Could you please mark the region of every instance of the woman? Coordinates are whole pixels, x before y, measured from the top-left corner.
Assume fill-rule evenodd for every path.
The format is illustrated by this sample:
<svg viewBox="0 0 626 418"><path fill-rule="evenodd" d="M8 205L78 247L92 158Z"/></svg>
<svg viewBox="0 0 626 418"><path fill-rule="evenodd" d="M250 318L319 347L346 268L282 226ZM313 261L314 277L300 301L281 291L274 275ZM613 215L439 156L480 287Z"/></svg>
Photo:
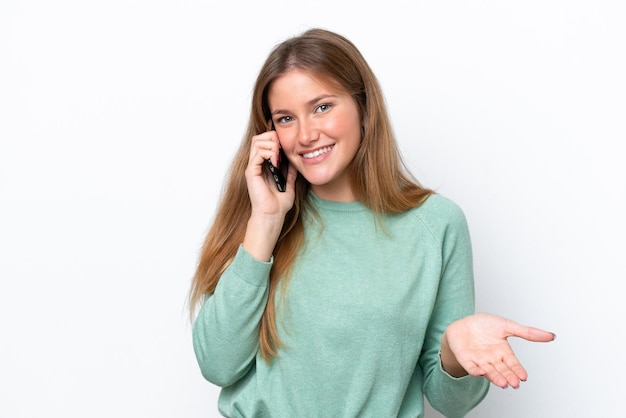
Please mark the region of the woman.
<svg viewBox="0 0 626 418"><path fill-rule="evenodd" d="M204 378L222 387L218 411L226 417L422 417L424 394L432 406L448 417L462 417L486 396L490 382L501 387L517 387L527 376L507 342L509 335L547 343L555 335L490 314L475 314L471 246L465 215L455 203L418 184L401 161L379 83L357 48L342 35L315 28L275 46L259 73L254 90L248 129L235 159L216 217L205 241L190 293L191 306L201 305L193 327L194 350ZM281 192L267 169L270 163L284 171L287 186Z"/></svg>

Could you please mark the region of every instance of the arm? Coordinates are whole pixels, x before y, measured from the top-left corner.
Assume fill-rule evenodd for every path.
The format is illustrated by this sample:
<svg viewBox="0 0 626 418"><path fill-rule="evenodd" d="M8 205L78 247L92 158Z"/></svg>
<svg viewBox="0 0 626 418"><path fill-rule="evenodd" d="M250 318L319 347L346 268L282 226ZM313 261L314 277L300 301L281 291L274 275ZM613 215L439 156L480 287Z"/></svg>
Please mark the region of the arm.
<svg viewBox="0 0 626 418"><path fill-rule="evenodd" d="M268 298L268 278L272 262L263 263L256 260L241 246L235 259L222 276L213 294L204 303L193 326L193 343L195 354L203 376L209 381L219 386L227 386L242 378L251 366L258 350L259 342L259 323Z"/></svg>
<svg viewBox="0 0 626 418"><path fill-rule="evenodd" d="M266 159L272 159L275 165L279 149L278 137L273 130L252 137L249 159L245 174L248 192L252 208L242 244L238 250L233 261L221 276L213 294L207 297L193 326L193 342L195 354L203 375L208 380L220 386L227 386L242 378L250 368L259 349L259 336L260 322L267 304L270 272L273 263L272 254L282 228L285 215L294 203L294 182L297 174L295 168L289 167L287 179L288 185L286 192L279 192L263 169Z"/></svg>
<svg viewBox="0 0 626 418"><path fill-rule="evenodd" d="M460 210L447 226L442 243L442 274L437 299L426 339L422 363L427 377L424 391L432 406L448 417L464 416L486 396L490 382L504 388L508 386L516 387L527 378L526 372L515 356L506 338L513 336L536 342L549 342L555 338L555 334L540 329L521 325L511 320L486 313L473 314L474 304L473 271L470 239L465 219ZM439 350L440 360L435 358L436 350Z"/></svg>
<svg viewBox="0 0 626 418"><path fill-rule="evenodd" d="M424 344L423 351L419 361L425 375L424 392L432 407L448 417L463 417L486 396L490 385L486 379L469 376L463 371L454 370L454 363L443 362L446 352L442 350L442 337L449 324L474 313L474 286L471 242L465 217L460 208L451 202L443 203L437 210L436 217L444 219L431 228L440 241L441 257L441 270L439 286Z"/></svg>

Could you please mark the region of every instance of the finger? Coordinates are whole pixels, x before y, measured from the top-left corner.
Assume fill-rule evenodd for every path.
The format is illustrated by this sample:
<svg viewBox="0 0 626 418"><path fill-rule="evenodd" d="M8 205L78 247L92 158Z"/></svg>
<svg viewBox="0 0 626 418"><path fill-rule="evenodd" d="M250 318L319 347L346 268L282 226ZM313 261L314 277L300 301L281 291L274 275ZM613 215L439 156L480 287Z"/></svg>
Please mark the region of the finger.
<svg viewBox="0 0 626 418"><path fill-rule="evenodd" d="M510 336L514 336L518 337L534 342L548 342L552 341L557 337L554 333L537 328L529 326L524 326L517 323L511 320L507 320L507 331Z"/></svg>
<svg viewBox="0 0 626 418"><path fill-rule="evenodd" d="M505 367L496 367L500 376L504 379L506 383L501 387L506 388L504 387L510 386L516 389L519 388L520 383L520 379L509 369Z"/></svg>
<svg viewBox="0 0 626 418"><path fill-rule="evenodd" d="M258 140L253 143L253 147L251 150L251 160L253 159L259 165L266 160L270 160L274 166L278 167L279 161L278 163L279 145L277 142L270 139L264 139L262 140ZM259 161L259 156L260 158L263 161Z"/></svg>
<svg viewBox="0 0 626 418"><path fill-rule="evenodd" d="M253 166L255 174L261 174L263 171L263 165L275 155L271 150L265 149L258 149L250 158L249 165L252 169Z"/></svg>
<svg viewBox="0 0 626 418"><path fill-rule="evenodd" d="M520 381L527 381L527 372L518 359L513 355L509 356L504 358L503 360L506 365L515 375Z"/></svg>
<svg viewBox="0 0 626 418"><path fill-rule="evenodd" d="M552 341L557 337L554 333L533 327L527 327L527 340L537 342L548 342Z"/></svg>
<svg viewBox="0 0 626 418"><path fill-rule="evenodd" d="M280 167L280 145L277 140L273 141L268 141L265 145L265 150L269 151L269 154L265 154L267 160L268 158L275 167Z"/></svg>
<svg viewBox="0 0 626 418"><path fill-rule="evenodd" d="M278 168L280 167L279 154L274 152L272 152L267 159L269 160L274 167Z"/></svg>
<svg viewBox="0 0 626 418"><path fill-rule="evenodd" d="M265 168L266 161L271 157L271 152L266 150L257 150L250 158L248 165L246 169L246 177L250 180L257 178L262 178L267 184L271 180L271 176L268 169L267 171Z"/></svg>
<svg viewBox="0 0 626 418"><path fill-rule="evenodd" d="M518 388L521 381L525 381L527 376L524 369L514 356L510 356L509 358L503 358L501 362L496 363L494 367L507 381L508 385L514 388Z"/></svg>
<svg viewBox="0 0 626 418"><path fill-rule="evenodd" d="M484 377L486 378L495 385L501 388L506 388L509 383L507 379L499 372L493 364L486 364L481 367L485 371Z"/></svg>
<svg viewBox="0 0 626 418"><path fill-rule="evenodd" d="M468 374L474 377L482 377L486 375L485 369L484 371L483 368L482 368L474 364L474 365L466 367L464 367Z"/></svg>

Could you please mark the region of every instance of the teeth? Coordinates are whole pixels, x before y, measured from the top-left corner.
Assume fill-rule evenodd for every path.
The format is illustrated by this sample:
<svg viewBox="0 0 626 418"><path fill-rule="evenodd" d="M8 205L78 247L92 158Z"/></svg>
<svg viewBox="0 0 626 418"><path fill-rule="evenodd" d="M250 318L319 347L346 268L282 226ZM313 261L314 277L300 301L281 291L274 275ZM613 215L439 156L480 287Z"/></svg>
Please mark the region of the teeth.
<svg viewBox="0 0 626 418"><path fill-rule="evenodd" d="M332 146L327 146L329 147L325 147L312 152L303 154L303 156L306 160L307 159L313 158L326 153L330 151L332 148Z"/></svg>

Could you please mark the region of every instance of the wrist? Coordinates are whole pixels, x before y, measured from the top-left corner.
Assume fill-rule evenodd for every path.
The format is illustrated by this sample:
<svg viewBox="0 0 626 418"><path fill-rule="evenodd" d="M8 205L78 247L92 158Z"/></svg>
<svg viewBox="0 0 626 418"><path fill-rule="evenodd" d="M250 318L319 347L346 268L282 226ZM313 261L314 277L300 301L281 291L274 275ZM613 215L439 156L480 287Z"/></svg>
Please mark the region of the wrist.
<svg viewBox="0 0 626 418"><path fill-rule="evenodd" d="M440 359L441 365L444 371L453 377L458 378L468 375L468 372L462 367L458 361L450 348L447 338L446 332L445 331L441 338Z"/></svg>
<svg viewBox="0 0 626 418"><path fill-rule="evenodd" d="M283 220L279 219L275 216L251 216L248 222L244 239L242 245L254 258L260 261L267 262L271 257L282 228Z"/></svg>

